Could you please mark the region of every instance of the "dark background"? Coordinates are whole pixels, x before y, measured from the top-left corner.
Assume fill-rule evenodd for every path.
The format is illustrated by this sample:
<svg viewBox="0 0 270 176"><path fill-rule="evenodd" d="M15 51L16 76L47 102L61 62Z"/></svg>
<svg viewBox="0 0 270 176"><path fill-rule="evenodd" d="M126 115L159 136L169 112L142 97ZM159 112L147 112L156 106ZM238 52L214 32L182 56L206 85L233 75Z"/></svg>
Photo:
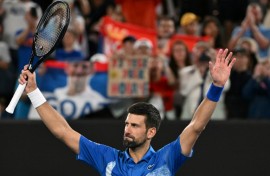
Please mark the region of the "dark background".
<svg viewBox="0 0 270 176"><path fill-rule="evenodd" d="M270 122L266 121L211 121L195 145L193 157L182 166L177 175L188 176L263 176L270 175L269 162L270 164ZM0 176L83 176L96 176L98 175L94 170L83 163L75 159L75 154L65 146L62 142L57 140L47 129L41 121L8 121L2 120L0 123ZM122 121L114 120L82 120L80 121L69 121L70 125L76 130L88 138L96 142L105 144L123 150L122 143L122 139L124 124ZM187 122L181 121L164 121L157 135L152 142L154 149L157 149L177 138L177 137L187 124Z"/></svg>

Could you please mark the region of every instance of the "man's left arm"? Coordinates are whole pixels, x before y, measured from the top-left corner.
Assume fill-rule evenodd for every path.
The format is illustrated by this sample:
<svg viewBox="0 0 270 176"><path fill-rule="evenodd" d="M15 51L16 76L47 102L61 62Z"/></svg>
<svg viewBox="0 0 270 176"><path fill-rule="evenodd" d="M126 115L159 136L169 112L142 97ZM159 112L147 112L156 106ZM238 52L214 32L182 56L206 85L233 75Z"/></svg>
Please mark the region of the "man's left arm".
<svg viewBox="0 0 270 176"><path fill-rule="evenodd" d="M181 150L182 154L186 156L190 155L192 149L197 140L201 133L205 128L209 121L214 111L225 84L229 78L232 67L236 60L234 57L233 59L231 51L228 55L228 49L222 50L221 48L217 54L216 58L215 63L210 61L209 64L210 71L213 81L213 82L209 89L206 97L198 107L195 112L191 121L187 127L183 131L180 135L180 140Z"/></svg>

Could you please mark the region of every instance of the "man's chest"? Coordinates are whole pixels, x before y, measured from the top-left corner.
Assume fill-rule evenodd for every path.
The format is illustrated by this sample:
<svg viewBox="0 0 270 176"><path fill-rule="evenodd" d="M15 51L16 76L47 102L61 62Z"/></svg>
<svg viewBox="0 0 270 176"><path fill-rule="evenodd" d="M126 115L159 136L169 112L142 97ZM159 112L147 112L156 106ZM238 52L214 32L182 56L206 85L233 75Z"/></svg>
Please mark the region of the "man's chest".
<svg viewBox="0 0 270 176"><path fill-rule="evenodd" d="M160 162L143 162L135 164L129 163L116 163L115 161L111 161L113 162L108 163L106 169L106 173L103 175L110 176L170 176L172 175L168 165L167 163L163 161L164 162L158 161Z"/></svg>

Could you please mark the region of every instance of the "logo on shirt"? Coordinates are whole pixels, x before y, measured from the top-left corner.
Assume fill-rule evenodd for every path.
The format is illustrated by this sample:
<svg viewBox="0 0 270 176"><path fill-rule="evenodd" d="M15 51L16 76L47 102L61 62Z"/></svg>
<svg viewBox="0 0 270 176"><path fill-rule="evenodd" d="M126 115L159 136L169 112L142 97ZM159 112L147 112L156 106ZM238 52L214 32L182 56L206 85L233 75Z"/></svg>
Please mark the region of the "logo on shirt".
<svg viewBox="0 0 270 176"><path fill-rule="evenodd" d="M150 165L146 168L149 170L151 170L154 166L154 164Z"/></svg>
<svg viewBox="0 0 270 176"><path fill-rule="evenodd" d="M112 171L114 168L116 164L116 162L114 161L112 161L108 163L106 169L106 176L112 176Z"/></svg>

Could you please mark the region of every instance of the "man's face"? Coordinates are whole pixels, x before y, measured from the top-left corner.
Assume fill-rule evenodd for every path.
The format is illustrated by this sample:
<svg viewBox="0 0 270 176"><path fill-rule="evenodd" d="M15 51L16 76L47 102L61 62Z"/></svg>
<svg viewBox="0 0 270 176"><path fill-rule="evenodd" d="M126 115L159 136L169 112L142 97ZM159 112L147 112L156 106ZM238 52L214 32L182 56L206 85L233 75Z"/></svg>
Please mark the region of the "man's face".
<svg viewBox="0 0 270 176"><path fill-rule="evenodd" d="M146 128L145 119L146 117L142 115L128 114L128 115L125 122L125 126L123 140L123 144L125 147L132 148L132 149L135 148L142 146L146 142L148 138L147 136L147 132L148 130Z"/></svg>
<svg viewBox="0 0 270 176"><path fill-rule="evenodd" d="M30 27L36 27L37 23L37 18L36 18L32 16L31 15L29 10L27 13L26 11L25 17L24 15L25 20L29 26Z"/></svg>
<svg viewBox="0 0 270 176"><path fill-rule="evenodd" d="M146 55L150 56L152 53L152 49L146 46L139 46L136 51L137 54Z"/></svg>
<svg viewBox="0 0 270 176"><path fill-rule="evenodd" d="M187 35L196 35L198 30L198 23L199 22L195 21L193 22L192 22L189 24L185 26L184 25L184 29Z"/></svg>
<svg viewBox="0 0 270 176"><path fill-rule="evenodd" d="M159 25L158 28L158 33L159 37L163 38L167 38L171 37L174 33L175 31L174 22L171 20L161 20Z"/></svg>
<svg viewBox="0 0 270 176"><path fill-rule="evenodd" d="M64 48L65 47L69 48L67 47L73 47L74 43L76 42L76 38L75 34L70 31L67 31L64 36L63 41Z"/></svg>
<svg viewBox="0 0 270 176"><path fill-rule="evenodd" d="M248 69L249 63L249 57L247 55L239 53L237 53L233 56L237 58L237 60L234 65L233 67L235 70L244 71Z"/></svg>
<svg viewBox="0 0 270 176"><path fill-rule="evenodd" d="M128 41L123 44L123 48L126 54L133 54L134 48L133 50L134 44L134 42Z"/></svg>

